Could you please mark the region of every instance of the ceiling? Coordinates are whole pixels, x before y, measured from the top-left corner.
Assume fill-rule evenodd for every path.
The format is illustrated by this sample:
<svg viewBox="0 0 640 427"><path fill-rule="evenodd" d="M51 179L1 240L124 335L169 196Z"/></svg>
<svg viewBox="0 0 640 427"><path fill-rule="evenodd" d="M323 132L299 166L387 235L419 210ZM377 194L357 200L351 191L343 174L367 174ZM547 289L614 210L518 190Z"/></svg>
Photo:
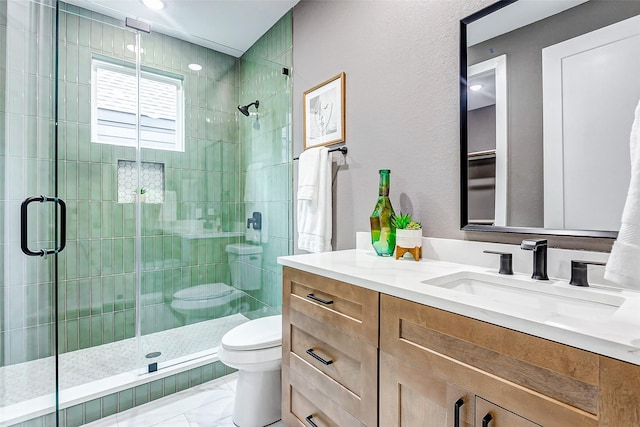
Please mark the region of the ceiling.
<svg viewBox="0 0 640 427"><path fill-rule="evenodd" d="M530 24L586 2L590 0L520 0L469 24L467 28L467 46L471 46Z"/></svg>
<svg viewBox="0 0 640 427"><path fill-rule="evenodd" d="M470 87L477 84L482 86L480 90L476 91L469 90L468 95L468 111L496 104L496 93L495 82L496 78L494 69L489 71L469 78L468 86Z"/></svg>
<svg viewBox="0 0 640 427"><path fill-rule="evenodd" d="M209 48L238 57L251 47L256 41L300 0L163 0L165 6L162 10L156 11L149 9L139 0L63 0L67 3L107 15L124 21L124 17L131 17L151 24L151 30L176 37Z"/></svg>

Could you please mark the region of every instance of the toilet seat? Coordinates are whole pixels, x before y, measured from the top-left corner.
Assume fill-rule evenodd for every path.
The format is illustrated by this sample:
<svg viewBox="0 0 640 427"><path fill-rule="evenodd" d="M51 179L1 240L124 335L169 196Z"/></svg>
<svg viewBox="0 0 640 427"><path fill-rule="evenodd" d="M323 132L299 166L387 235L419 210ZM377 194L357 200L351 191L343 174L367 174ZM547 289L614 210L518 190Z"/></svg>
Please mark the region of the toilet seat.
<svg viewBox="0 0 640 427"><path fill-rule="evenodd" d="M237 369L251 372L268 371L280 369L282 358L282 315L261 318L249 321L232 329L223 336L218 353L219 359L226 365Z"/></svg>
<svg viewBox="0 0 640 427"><path fill-rule="evenodd" d="M229 331L222 337L221 344L225 350L234 351L247 351L267 349L274 347L278 347L282 345L282 315L275 315L261 318L249 321L236 327Z"/></svg>
<svg viewBox="0 0 640 427"><path fill-rule="evenodd" d="M173 297L175 299L187 301L205 300L223 297L232 293L235 289L224 283L208 283L183 289L175 293Z"/></svg>
<svg viewBox="0 0 640 427"><path fill-rule="evenodd" d="M209 283L183 289L175 293L171 302L171 307L178 312L193 319L204 320L210 320L212 315L211 309L223 309L225 306L231 313L238 311L231 305L242 300L243 293L235 288L224 283ZM222 312L218 314L222 315Z"/></svg>

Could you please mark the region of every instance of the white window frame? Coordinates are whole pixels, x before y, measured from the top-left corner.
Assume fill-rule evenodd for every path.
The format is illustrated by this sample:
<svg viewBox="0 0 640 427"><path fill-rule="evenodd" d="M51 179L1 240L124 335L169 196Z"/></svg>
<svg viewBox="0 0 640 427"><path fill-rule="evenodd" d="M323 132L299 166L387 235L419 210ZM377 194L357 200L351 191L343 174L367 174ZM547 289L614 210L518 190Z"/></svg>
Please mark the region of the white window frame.
<svg viewBox="0 0 640 427"><path fill-rule="evenodd" d="M176 87L176 108L175 139L173 143L156 141L141 138L140 147L144 148L184 152L185 148L184 121L184 77L145 67L141 67L141 79L156 81ZM93 57L91 64L91 141L95 143L135 147L137 143L129 143L123 140L117 141L101 139L99 133L98 95L97 72L101 69L132 76L136 75L135 65L127 62L98 57ZM145 131L141 129L141 137ZM142 122L142 115L138 118Z"/></svg>

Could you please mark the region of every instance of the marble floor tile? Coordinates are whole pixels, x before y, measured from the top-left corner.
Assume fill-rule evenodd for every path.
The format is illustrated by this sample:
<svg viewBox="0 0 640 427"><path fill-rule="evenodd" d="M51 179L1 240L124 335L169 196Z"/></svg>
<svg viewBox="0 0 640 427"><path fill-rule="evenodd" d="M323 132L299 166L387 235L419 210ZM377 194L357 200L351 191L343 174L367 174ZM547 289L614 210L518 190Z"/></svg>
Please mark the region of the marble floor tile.
<svg viewBox="0 0 640 427"><path fill-rule="evenodd" d="M237 373L232 374L174 394L86 425L88 427L235 427L232 420L234 397L237 379ZM279 421L268 427L287 427L283 422Z"/></svg>
<svg viewBox="0 0 640 427"><path fill-rule="evenodd" d="M192 427L192 426L183 413L182 415L177 416L158 424L154 424L151 426L156 427Z"/></svg>

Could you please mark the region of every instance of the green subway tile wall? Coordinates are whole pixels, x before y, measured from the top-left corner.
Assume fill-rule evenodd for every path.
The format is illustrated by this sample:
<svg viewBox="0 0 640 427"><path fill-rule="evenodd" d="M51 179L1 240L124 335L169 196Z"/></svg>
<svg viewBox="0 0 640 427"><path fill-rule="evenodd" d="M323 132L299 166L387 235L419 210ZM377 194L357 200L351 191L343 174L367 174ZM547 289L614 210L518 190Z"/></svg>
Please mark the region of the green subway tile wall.
<svg viewBox="0 0 640 427"><path fill-rule="evenodd" d="M244 205L248 218L253 210L262 211L263 229L260 238L263 250L262 287L258 290L249 292L258 300L280 312L282 304L282 277L281 268L277 263L277 256L292 254L292 177L291 86L291 77L283 74L283 68L292 69L292 13L289 12L249 49L241 58L239 72L240 104L244 105L256 100L260 101L258 116L239 116L239 135Z"/></svg>
<svg viewBox="0 0 640 427"><path fill-rule="evenodd" d="M292 66L292 16L289 12L240 59L159 33L141 35L141 65L161 71L184 76L185 112L185 152L141 149L142 161L163 164L165 191L175 193L175 220L193 222L198 227L221 232L223 237L189 240L162 211L166 204L142 203L139 211L134 203L118 203L118 160L136 161L135 148L91 143L91 58L95 55L134 63L135 36L117 20L62 3L60 22L59 196L67 202L67 247L59 256L58 328L60 353L72 351L135 337L137 297L141 311L141 333L147 334L184 325L187 320L169 306L174 293L187 287L214 282L230 283L225 245L244 241L247 212L259 203L266 226L259 243L263 248L261 289L247 292L239 305L250 318L281 310L281 274L275 257L292 253L291 222L291 80L281 70ZM0 64L0 72L6 75L7 87L37 87L37 104L27 106L11 93L0 102L0 126L16 134L16 144L0 145L0 160L9 167L4 176L25 177L17 193L6 194L8 186L0 184L0 220L5 221L5 204L26 194L53 193L50 181L54 164L45 158L52 155L53 125L53 40L46 31L32 37L8 34L7 26L0 23L0 35L21 44L35 43L35 76L22 65L12 70L15 60ZM0 226L0 305L16 313L0 316L0 341L9 351L0 352L0 366L18 363L54 355L52 269L39 258L20 259L20 271L26 271L26 280L5 270L5 228ZM52 228L37 225L51 223L52 210L41 209L32 215L33 247L53 247ZM258 198L245 196L246 180L251 164L269 181ZM260 99L259 126L255 126L255 118L240 116L235 106ZM141 219L140 285L136 285L136 215ZM177 389L206 380L203 375L176 382ZM119 408L136 403L136 396L118 396ZM44 7L39 16L46 25L52 26L53 14ZM103 413L113 410L113 402L101 401ZM86 406L81 413L69 412L68 417L87 417ZM202 71L189 70L189 63L201 63ZM210 318L229 313L211 309Z"/></svg>

